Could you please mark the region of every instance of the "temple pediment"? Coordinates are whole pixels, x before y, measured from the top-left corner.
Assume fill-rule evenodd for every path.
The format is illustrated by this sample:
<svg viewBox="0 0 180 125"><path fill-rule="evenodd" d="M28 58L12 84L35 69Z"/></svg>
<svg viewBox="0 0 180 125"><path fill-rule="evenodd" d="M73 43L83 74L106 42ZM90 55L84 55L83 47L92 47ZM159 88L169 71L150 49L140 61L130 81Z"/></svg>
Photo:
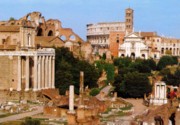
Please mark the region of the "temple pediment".
<svg viewBox="0 0 180 125"><path fill-rule="evenodd" d="M140 36L136 33L131 33L129 34L125 37L132 38L139 38Z"/></svg>

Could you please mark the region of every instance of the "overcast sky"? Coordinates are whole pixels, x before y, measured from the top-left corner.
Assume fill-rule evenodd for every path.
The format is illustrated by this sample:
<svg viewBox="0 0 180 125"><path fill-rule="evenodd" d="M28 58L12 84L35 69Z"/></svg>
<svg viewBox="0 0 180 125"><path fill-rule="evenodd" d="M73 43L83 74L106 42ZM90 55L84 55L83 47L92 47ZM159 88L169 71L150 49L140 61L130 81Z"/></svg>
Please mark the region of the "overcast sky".
<svg viewBox="0 0 180 125"><path fill-rule="evenodd" d="M106 22L110 22L114 21L123 22L124 20L124 12L126 8L131 7L134 11L134 27L135 31L156 31L160 35L164 35L169 37L173 37L180 38L180 0L0 0L0 20L7 20L11 17L18 19L30 12L37 11L41 12L47 21L50 18L54 19L58 19L62 22L62 26L67 28L71 28L85 40L86 40L86 24L91 23Z"/></svg>

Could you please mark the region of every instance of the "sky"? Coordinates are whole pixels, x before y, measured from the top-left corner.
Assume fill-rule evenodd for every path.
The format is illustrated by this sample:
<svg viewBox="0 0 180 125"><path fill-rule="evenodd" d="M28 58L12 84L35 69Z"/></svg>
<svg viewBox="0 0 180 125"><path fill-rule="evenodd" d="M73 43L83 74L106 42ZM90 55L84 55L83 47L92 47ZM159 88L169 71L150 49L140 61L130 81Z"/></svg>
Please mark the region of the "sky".
<svg viewBox="0 0 180 125"><path fill-rule="evenodd" d="M129 7L134 10L134 31L155 31L161 36L180 38L180 0L0 0L0 20L7 20L11 17L14 17L15 19L19 19L28 13L35 11L40 11L46 20L51 19L59 19L62 23L63 28L72 28L75 33L85 40L86 40L86 24L92 23L105 22L124 22L125 9Z"/></svg>

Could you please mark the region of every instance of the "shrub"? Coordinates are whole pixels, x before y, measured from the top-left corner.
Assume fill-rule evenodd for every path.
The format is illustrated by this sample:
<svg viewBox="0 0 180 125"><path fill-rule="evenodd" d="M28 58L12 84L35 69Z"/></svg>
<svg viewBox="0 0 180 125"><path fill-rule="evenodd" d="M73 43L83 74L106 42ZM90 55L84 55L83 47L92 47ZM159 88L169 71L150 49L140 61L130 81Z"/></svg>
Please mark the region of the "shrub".
<svg viewBox="0 0 180 125"><path fill-rule="evenodd" d="M90 92L91 97L92 96L96 96L98 93L99 95L100 89L98 88L93 88Z"/></svg>

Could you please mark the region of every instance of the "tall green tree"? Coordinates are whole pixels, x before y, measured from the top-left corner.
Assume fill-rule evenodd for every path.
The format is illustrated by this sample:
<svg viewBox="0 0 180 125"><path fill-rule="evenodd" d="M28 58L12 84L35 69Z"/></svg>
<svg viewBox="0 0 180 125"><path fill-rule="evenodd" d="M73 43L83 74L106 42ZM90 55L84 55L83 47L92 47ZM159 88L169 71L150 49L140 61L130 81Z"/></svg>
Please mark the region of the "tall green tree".
<svg viewBox="0 0 180 125"><path fill-rule="evenodd" d="M84 85L87 86L87 85L91 88L95 87L98 85L96 84L99 76L98 71L95 67L95 66L91 64L86 61L82 60L79 59L74 57L72 52L70 52L68 48L61 47L63 48L55 48L56 52L55 65L55 84L56 88L59 88L60 92L60 94L65 94L65 91L68 90L69 86L71 84L75 86L75 93L79 94L79 87L80 75L80 71L84 71Z"/></svg>
<svg viewBox="0 0 180 125"><path fill-rule="evenodd" d="M149 80L146 74L135 72L131 72L133 73L128 73L126 74L124 79L126 79L123 82L124 91L127 97L132 97L136 98L139 97L143 97L145 93L146 94L149 94L151 92L152 88L150 84Z"/></svg>
<svg viewBox="0 0 180 125"><path fill-rule="evenodd" d="M178 60L177 57L168 56L165 56L161 57L157 65L157 70L161 70L167 66L168 65L173 65L178 64Z"/></svg>
<svg viewBox="0 0 180 125"><path fill-rule="evenodd" d="M169 70L169 72L165 72L167 73L162 75L164 76L163 80L164 82L165 80L166 84L175 86L179 86L180 84L180 69L177 69L173 75Z"/></svg>

